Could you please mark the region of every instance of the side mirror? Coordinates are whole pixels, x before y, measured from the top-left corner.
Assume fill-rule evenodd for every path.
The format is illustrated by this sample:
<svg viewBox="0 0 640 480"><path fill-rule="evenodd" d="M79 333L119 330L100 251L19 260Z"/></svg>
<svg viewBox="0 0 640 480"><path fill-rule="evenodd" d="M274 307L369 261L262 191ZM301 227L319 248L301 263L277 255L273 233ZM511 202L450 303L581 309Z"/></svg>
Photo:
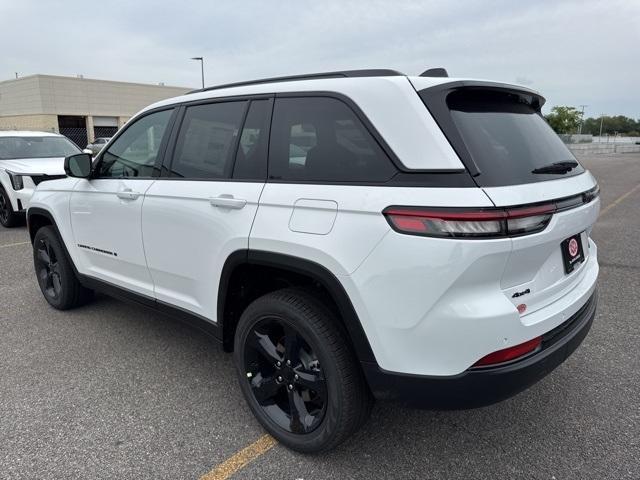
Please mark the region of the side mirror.
<svg viewBox="0 0 640 480"><path fill-rule="evenodd" d="M82 150L83 153L93 155L93 151L91 149L87 148L86 148Z"/></svg>
<svg viewBox="0 0 640 480"><path fill-rule="evenodd" d="M65 173L70 177L81 178L87 178L91 175L92 162L92 158L90 154L84 153L80 153L65 157L64 166Z"/></svg>

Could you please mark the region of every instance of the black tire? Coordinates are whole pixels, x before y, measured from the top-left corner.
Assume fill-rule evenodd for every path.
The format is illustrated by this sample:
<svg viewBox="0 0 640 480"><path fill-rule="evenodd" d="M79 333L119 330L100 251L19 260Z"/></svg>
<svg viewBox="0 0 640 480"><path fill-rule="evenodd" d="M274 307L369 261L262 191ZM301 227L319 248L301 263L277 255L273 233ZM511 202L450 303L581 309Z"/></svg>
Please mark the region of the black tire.
<svg viewBox="0 0 640 480"><path fill-rule="evenodd" d="M7 228L14 227L18 225L22 217L21 214L14 211L10 200L7 193L1 185L0 188L0 224Z"/></svg>
<svg viewBox="0 0 640 480"><path fill-rule="evenodd" d="M36 233L33 244L34 267L39 285L44 297L50 305L59 310L66 310L82 305L92 298L93 292L80 284L75 274L69 258L55 229L50 226L40 228Z"/></svg>
<svg viewBox="0 0 640 480"><path fill-rule="evenodd" d="M267 431L281 443L293 450L306 453L326 451L335 447L357 431L367 420L371 411L373 400L355 355L347 340L346 333L332 312L316 296L303 289L287 288L260 297L248 306L240 318L235 337L234 359L242 391L252 411ZM287 367L286 360L290 343L295 343L299 355L291 354L298 366ZM264 332L269 334L268 341L279 337L278 328L282 328L283 335L280 341L265 342ZM262 388L277 392L266 400ZM310 389L307 385L320 385L318 390ZM295 332L295 342L291 342L291 332ZM276 360L281 357L282 367Z"/></svg>

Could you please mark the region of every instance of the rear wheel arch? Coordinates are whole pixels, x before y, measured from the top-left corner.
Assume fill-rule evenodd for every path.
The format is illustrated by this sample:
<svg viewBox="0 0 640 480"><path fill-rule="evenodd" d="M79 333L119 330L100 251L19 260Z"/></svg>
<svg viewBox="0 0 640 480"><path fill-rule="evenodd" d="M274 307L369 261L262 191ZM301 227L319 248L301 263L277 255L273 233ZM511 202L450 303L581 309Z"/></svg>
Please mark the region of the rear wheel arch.
<svg viewBox="0 0 640 480"><path fill-rule="evenodd" d="M364 362L375 362L375 357L358 316L344 288L336 276L325 267L313 261L285 254L254 250L239 250L229 255L222 270L218 295L217 316L219 324L222 328L223 344L226 351L232 351L236 327L241 314L252 301L261 296L283 288L294 287L306 287L320 297L336 314L359 361Z"/></svg>

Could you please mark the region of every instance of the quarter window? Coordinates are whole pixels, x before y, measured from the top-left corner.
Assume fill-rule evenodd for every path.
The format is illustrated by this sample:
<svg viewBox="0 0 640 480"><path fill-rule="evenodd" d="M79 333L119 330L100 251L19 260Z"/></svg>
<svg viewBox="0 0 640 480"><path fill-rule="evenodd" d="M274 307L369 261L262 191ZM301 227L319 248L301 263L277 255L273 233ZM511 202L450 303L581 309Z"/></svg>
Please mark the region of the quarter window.
<svg viewBox="0 0 640 480"><path fill-rule="evenodd" d="M223 102L187 107L177 141L171 169L171 176L192 179L206 179L229 178L233 167L233 160L238 134L246 106L246 102Z"/></svg>
<svg viewBox="0 0 640 480"><path fill-rule="evenodd" d="M102 156L98 170L98 176L102 178L143 177L149 177L153 176L160 146L167 126L173 112L172 109L149 114L138 120L125 130Z"/></svg>
<svg viewBox="0 0 640 480"><path fill-rule="evenodd" d="M273 117L271 149L269 160L269 178L279 180L290 180L328 182L383 182L389 180L396 172L388 157L352 110L342 101L328 97L276 98Z"/></svg>

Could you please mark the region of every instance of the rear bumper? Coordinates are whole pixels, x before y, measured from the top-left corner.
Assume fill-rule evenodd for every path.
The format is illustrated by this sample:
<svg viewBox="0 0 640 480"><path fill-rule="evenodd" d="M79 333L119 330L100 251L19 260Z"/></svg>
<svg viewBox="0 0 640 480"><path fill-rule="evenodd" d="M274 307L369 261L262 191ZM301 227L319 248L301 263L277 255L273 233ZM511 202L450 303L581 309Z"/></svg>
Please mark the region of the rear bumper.
<svg viewBox="0 0 640 480"><path fill-rule="evenodd" d="M543 336L542 349L530 356L501 366L468 370L456 376L430 376L406 375L384 371L375 364L363 363L363 368L370 387L375 397L382 400L395 400L415 407L447 409L472 408L492 404L510 397L522 391L539 381L567 359L583 341L591 327L596 311L597 295L595 291L582 308L565 322Z"/></svg>

